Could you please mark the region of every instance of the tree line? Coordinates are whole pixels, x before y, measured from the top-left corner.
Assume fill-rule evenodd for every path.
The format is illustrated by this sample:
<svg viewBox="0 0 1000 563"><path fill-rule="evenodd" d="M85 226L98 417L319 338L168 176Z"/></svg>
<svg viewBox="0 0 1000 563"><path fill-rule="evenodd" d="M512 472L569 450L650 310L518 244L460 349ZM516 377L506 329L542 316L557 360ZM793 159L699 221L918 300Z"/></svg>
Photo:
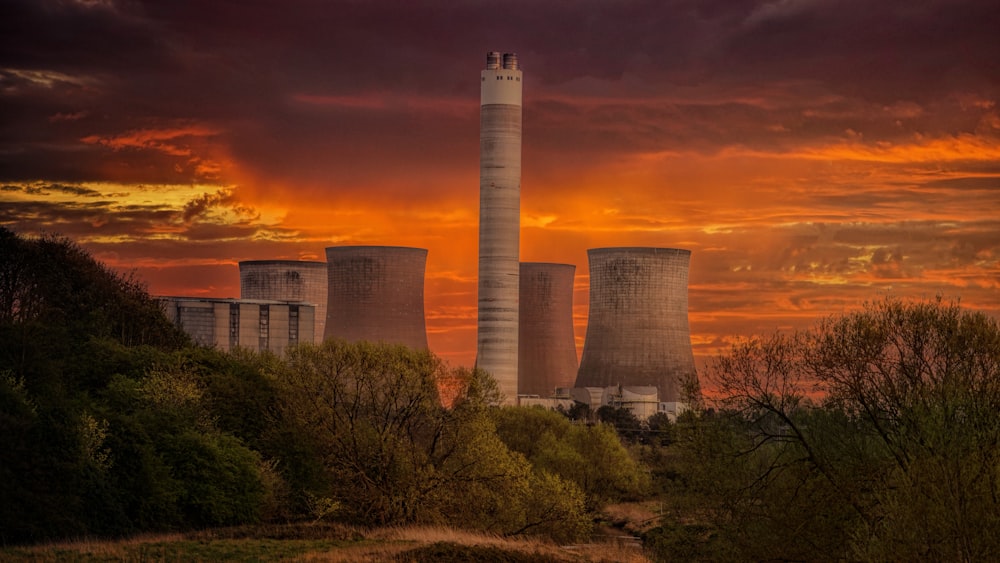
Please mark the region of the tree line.
<svg viewBox="0 0 1000 563"><path fill-rule="evenodd" d="M399 347L331 340L292 348L284 357L240 351L228 354L195 345L169 322L138 281L106 269L69 241L55 237L24 238L0 227L0 541L10 543L279 521L339 521L361 526L425 523L479 529L503 535L531 534L565 542L586 539L605 504L642 499L658 507L643 536L645 549L655 560L991 560L1000 550L1000 330L996 318L941 299L911 302L888 298L821 322L808 331L746 339L718 358L698 380L684 382L691 408L674 423L659 415L643 422L617 409L555 411L497 407L497 386L480 371L449 367L431 354ZM442 407L437 382L462 382L452 407Z"/></svg>
<svg viewBox="0 0 1000 563"><path fill-rule="evenodd" d="M482 372L447 366L433 354L395 346L330 340L320 345L302 344L282 357L239 350L231 354L195 345L165 318L158 304L135 279L110 271L73 243L57 237L26 238L0 228L0 534L5 544L86 536L121 536L147 531L187 529L271 521L337 520L363 526L423 523L473 528L505 535L532 534L573 542L589 535L595 512L603 503L639 495L649 482L640 464L631 458L611 426L574 425L558 413L499 408L497 386ZM444 377L463 385L451 409L442 407L436 382ZM526 432L545 441L545 451L520 441Z"/></svg>
<svg viewBox="0 0 1000 563"><path fill-rule="evenodd" d="M971 561L993 560L1000 551L1000 364L1000 328L995 318L940 299L914 303L890 298L866 304L861 310L827 319L808 331L747 339L716 360L704 378L714 392L674 428L676 442L653 462L661 489L672 502L662 526L649 535L647 545L663 557L746 560Z"/></svg>

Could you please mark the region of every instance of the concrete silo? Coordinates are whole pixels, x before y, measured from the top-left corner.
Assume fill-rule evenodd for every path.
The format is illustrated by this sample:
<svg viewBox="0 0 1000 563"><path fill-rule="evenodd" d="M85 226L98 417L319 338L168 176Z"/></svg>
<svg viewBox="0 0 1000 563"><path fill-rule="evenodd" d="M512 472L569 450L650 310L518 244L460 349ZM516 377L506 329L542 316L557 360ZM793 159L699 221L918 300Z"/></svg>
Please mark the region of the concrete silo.
<svg viewBox="0 0 1000 563"><path fill-rule="evenodd" d="M491 52L487 56L486 69L481 72L479 262L478 269L478 326L476 366L490 373L496 380L507 404L515 404L518 385L519 214L520 210L522 96L522 76L516 54Z"/></svg>
<svg viewBox="0 0 1000 563"><path fill-rule="evenodd" d="M575 266L568 264L540 263L520 263L520 297L518 371L518 392L522 395L552 396L556 388L572 387L576 376L578 365L572 315Z"/></svg>
<svg viewBox="0 0 1000 563"><path fill-rule="evenodd" d="M254 260L239 262L241 300L271 300L308 303L315 306L314 343L322 342L325 327L327 296L327 264L323 262L311 261L277 260Z"/></svg>
<svg viewBox="0 0 1000 563"><path fill-rule="evenodd" d="M405 345L412 348L424 350L428 349L424 313L424 278L427 250L419 248L380 246L341 246L326 248L328 280L327 319L324 333L326 338L333 337L351 341L363 340Z"/></svg>
<svg viewBox="0 0 1000 563"><path fill-rule="evenodd" d="M689 331L687 290L690 250L663 248L628 247L588 249L590 276L590 309L585 343L575 387L642 386L656 386L662 403L679 401L681 379L694 375L695 369Z"/></svg>

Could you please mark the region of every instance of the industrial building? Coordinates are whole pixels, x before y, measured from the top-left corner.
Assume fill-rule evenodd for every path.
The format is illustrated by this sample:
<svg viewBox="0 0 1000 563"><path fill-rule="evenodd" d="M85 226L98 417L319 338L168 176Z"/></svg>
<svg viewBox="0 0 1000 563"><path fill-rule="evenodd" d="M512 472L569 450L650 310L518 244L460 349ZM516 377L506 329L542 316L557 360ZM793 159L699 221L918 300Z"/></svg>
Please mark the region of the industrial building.
<svg viewBox="0 0 1000 563"><path fill-rule="evenodd" d="M399 344L421 350L428 350L424 309L424 277L428 250L420 248L385 246L337 246L326 248L328 275L327 319L324 336L351 341L366 341Z"/></svg>
<svg viewBox="0 0 1000 563"><path fill-rule="evenodd" d="M518 394L548 397L554 394L557 388L571 387L575 381L578 365L572 314L575 265L565 264L525 262L520 264L518 362Z"/></svg>
<svg viewBox="0 0 1000 563"><path fill-rule="evenodd" d="M313 343L316 307L310 304L284 302L280 301L223 299L183 297L160 297L166 316L189 335L197 343L224 351L230 351L240 348L282 354L287 347L302 342Z"/></svg>
<svg viewBox="0 0 1000 563"><path fill-rule="evenodd" d="M671 248L624 247L589 249L588 253L590 276L590 308L585 342L575 387L654 386L659 390L659 401L671 403L679 401L682 381L694 376L695 369L688 322L687 292L690 250Z"/></svg>
<svg viewBox="0 0 1000 563"><path fill-rule="evenodd" d="M567 390L574 401L588 406L593 413L602 407L608 407L627 410L640 421L644 421L657 412L660 407L657 388L653 386L628 386L617 385L606 387L599 387L575 388Z"/></svg>
<svg viewBox="0 0 1000 563"><path fill-rule="evenodd" d="M240 299L272 300L307 303L315 306L314 343L322 343L327 313L326 308L328 287L327 280L327 263L317 261L272 260L239 261L240 287Z"/></svg>
<svg viewBox="0 0 1000 563"><path fill-rule="evenodd" d="M477 346L476 366L491 374L497 382L506 404L515 404L518 391L519 248L522 116L522 75L516 53L488 52L485 70L481 71L480 140L480 187Z"/></svg>
<svg viewBox="0 0 1000 563"><path fill-rule="evenodd" d="M680 401L681 382L696 374L687 317L690 250L646 247L599 248L588 250L590 278L590 309L582 358L578 363L573 324L574 265L519 261L522 118L522 74L516 53L489 52L481 74L479 223L476 366L495 378L505 404L566 405L576 401L598 408L605 405L629 409L641 419L660 411L674 417L685 408ZM400 344L420 350L428 349L424 310L424 278L427 249L391 246L335 246L326 248L327 262L260 260L239 262L241 299L165 298L169 316L200 342L228 351L238 346L279 352L296 342L320 342L325 338Z"/></svg>

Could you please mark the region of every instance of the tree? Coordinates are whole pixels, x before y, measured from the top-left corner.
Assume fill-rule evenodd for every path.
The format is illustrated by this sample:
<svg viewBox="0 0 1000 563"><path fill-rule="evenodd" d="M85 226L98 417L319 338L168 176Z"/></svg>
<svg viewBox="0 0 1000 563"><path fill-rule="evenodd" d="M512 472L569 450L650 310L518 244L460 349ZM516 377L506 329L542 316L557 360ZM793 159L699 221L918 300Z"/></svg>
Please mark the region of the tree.
<svg viewBox="0 0 1000 563"><path fill-rule="evenodd" d="M477 528L500 534L544 533L553 537L576 539L588 527L581 494L555 475L535 475L525 457L510 451L498 437L490 413L500 398L494 381L480 370L449 370L429 352L367 342L349 343L331 339L318 346L303 344L289 351L286 368L276 374L283 420L307 441L306 450L317 458L325 478L300 492L304 497L326 499L342 509L338 516L355 523L374 525L426 522ZM440 404L435 383L444 376L463 385L450 411Z"/></svg>
<svg viewBox="0 0 1000 563"><path fill-rule="evenodd" d="M577 485L584 493L588 510L596 510L605 504L640 494L648 484L646 475L639 463L631 457L610 424L585 425L572 423L559 413L539 407L528 408L508 407L496 411L497 433L507 446L526 457L537 471L549 472Z"/></svg>
<svg viewBox="0 0 1000 563"><path fill-rule="evenodd" d="M609 405L605 405L598 408L596 413L598 420L612 426L623 440L630 443L636 443L641 437L642 425L638 418L628 409L623 407L616 407Z"/></svg>
<svg viewBox="0 0 1000 563"><path fill-rule="evenodd" d="M147 293L144 286L134 276L119 274L93 259L88 253L68 239L50 236L33 239L21 237L0 226L0 325L18 325L23 329L10 335L30 335L30 326L40 323L51 329L64 327L63 337L75 341L83 336L114 340L124 345L150 345L176 349L190 342L187 336L167 319L159 303Z"/></svg>
<svg viewBox="0 0 1000 563"><path fill-rule="evenodd" d="M438 407L434 376L441 365L431 354L416 352L401 346L381 346L365 342L355 344L329 339L320 346L303 345L289 351L287 369L279 373L280 398L283 414L311 437L328 475L332 493L358 521L380 524L414 519L433 477L426 473L429 457L434 453L441 430L441 418L433 416Z"/></svg>
<svg viewBox="0 0 1000 563"><path fill-rule="evenodd" d="M682 447L689 449L686 474L713 507L717 525L729 532L737 549L748 557L975 560L1000 551L1000 540L994 532L1000 522L1000 378L1000 329L995 319L942 301L910 302L888 299L867 305L860 311L829 319L812 330L789 336L750 339L717 360L708 376L720 396L718 416L703 416L682 434Z"/></svg>
<svg viewBox="0 0 1000 563"><path fill-rule="evenodd" d="M641 433L642 443L660 446L668 446L674 439L674 424L666 413L658 412L652 415L643 423Z"/></svg>

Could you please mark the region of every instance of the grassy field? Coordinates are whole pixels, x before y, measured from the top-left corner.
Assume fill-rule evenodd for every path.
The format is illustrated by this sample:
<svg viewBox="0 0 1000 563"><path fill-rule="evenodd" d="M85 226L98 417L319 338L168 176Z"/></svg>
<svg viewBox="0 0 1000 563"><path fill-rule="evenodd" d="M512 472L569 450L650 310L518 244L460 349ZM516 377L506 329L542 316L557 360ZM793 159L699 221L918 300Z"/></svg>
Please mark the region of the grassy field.
<svg viewBox="0 0 1000 563"><path fill-rule="evenodd" d="M637 563L648 561L637 546L629 541L619 544L612 539L579 546L560 546L540 540L505 538L439 527L415 527L362 530L332 524L292 525L244 527L212 530L183 534L142 536L116 541L82 541L7 548L0 550L0 560L41 562L254 561L313 561L336 562L485 561L519 563L564 562L614 562Z"/></svg>

